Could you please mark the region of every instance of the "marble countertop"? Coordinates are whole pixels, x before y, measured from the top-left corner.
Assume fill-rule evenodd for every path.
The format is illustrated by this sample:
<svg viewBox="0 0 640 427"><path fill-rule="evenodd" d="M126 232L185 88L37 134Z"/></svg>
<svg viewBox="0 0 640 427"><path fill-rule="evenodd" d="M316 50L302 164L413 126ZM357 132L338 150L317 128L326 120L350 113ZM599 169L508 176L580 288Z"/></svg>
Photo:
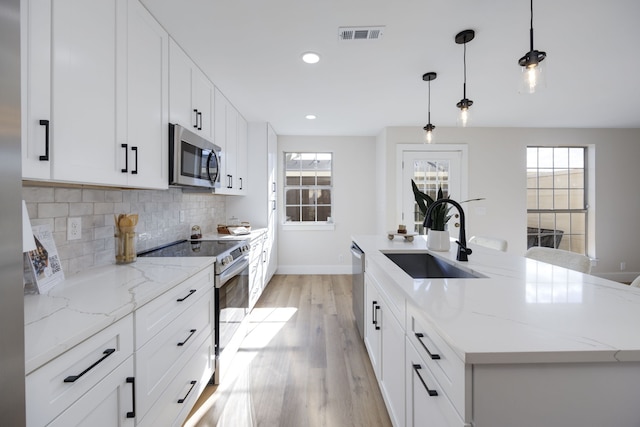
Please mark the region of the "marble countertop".
<svg viewBox="0 0 640 427"><path fill-rule="evenodd" d="M45 294L24 296L25 333L25 369L28 374L57 356L130 313L200 271L212 265L215 261L215 257L194 257L188 258L172 257L150 258L138 258L136 262L124 265L108 265L94 268L72 276L57 285Z"/></svg>
<svg viewBox="0 0 640 427"><path fill-rule="evenodd" d="M455 261L457 244L448 252L432 252L427 250L425 236L417 236L412 243L400 238L389 240L385 235L377 236L353 236L353 240L364 250L367 263L374 262L387 277L382 283L394 283L406 295L408 303L418 309L424 321L429 323L465 363L527 363L640 361L640 334L636 329L640 323L640 289L604 279L472 244L473 252L466 263ZM386 257L382 252L407 252L411 251L428 252L462 268L480 273L487 278L455 279L413 279Z"/></svg>

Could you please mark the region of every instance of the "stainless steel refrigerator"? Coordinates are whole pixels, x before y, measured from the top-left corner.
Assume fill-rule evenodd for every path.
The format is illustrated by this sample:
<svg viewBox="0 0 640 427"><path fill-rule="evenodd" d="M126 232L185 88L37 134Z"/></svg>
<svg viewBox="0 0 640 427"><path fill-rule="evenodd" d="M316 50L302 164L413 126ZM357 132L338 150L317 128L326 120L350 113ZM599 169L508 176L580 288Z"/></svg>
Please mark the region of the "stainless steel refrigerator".
<svg viewBox="0 0 640 427"><path fill-rule="evenodd" d="M20 0L0 0L0 384L0 424L8 426L25 426L24 316L24 303L22 277L22 213L21 151L20 44Z"/></svg>

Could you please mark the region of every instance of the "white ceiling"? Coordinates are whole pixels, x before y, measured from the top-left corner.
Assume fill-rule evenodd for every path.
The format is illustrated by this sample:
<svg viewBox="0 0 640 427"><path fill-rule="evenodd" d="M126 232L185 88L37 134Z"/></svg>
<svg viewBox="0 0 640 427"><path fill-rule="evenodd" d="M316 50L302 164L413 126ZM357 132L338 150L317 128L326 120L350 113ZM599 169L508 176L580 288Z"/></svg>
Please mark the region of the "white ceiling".
<svg viewBox="0 0 640 427"><path fill-rule="evenodd" d="M475 29L475 39L467 44L467 97L473 100L472 127L535 127L640 128L640 83L640 41L633 35L640 20L640 0L534 0L535 49L546 51L547 90L534 95L517 94L520 71L516 61L529 50L529 1L525 0L185 0L141 0L212 79L248 121L270 121L279 135L376 135L386 126L424 126L427 121L427 83L421 80L424 72L435 71L439 75L431 84L431 119L435 126L455 126L457 114L456 104L462 97L463 47L453 41L460 30ZM387 26L381 41L338 41L338 26ZM312 66L301 62L301 53L313 50L321 55L321 62ZM316 113L318 120L310 121L303 116Z"/></svg>

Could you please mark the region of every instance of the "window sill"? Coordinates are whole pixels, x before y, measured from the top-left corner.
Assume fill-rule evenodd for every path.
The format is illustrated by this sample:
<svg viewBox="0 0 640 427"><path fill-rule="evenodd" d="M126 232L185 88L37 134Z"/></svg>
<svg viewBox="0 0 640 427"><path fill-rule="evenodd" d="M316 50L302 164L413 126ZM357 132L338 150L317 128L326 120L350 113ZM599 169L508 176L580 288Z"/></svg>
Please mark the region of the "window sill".
<svg viewBox="0 0 640 427"><path fill-rule="evenodd" d="M330 231L335 230L335 223L291 223L287 222L282 224L282 230L285 231Z"/></svg>

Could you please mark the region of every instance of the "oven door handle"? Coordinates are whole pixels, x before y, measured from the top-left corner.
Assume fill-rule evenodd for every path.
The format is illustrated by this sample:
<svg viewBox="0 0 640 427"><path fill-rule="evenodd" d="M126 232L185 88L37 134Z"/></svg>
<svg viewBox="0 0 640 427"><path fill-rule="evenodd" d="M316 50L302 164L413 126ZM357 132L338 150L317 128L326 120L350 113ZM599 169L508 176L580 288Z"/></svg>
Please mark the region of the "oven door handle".
<svg viewBox="0 0 640 427"><path fill-rule="evenodd" d="M239 258L233 263L231 267L219 274L217 288L221 287L232 278L245 269L249 266L248 255L244 255L243 257Z"/></svg>

